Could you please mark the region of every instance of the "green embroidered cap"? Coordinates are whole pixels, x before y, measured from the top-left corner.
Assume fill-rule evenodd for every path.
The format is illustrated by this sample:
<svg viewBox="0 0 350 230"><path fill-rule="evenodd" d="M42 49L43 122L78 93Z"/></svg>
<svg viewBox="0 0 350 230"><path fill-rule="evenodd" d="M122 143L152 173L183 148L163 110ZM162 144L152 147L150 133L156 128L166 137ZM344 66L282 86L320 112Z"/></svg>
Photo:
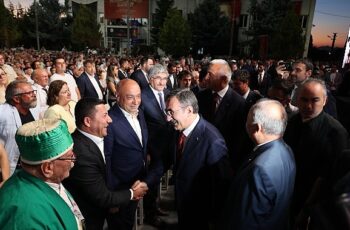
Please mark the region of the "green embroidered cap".
<svg viewBox="0 0 350 230"><path fill-rule="evenodd" d="M31 122L30 122L22 126L18 129L15 137L20 153L21 159L24 163L32 165L37 165L45 161L48 161L56 159L63 155L70 149L73 147L73 141L71 136L68 130L66 122L62 120L56 119L43 119Z"/></svg>

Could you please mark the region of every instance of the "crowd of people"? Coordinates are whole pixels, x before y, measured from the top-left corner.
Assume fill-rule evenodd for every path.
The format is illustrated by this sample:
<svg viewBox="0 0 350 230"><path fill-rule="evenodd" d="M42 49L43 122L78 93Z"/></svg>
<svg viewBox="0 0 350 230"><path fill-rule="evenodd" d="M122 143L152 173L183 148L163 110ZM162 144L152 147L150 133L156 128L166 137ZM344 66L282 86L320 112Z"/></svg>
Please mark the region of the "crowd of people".
<svg viewBox="0 0 350 230"><path fill-rule="evenodd" d="M305 59L294 60L218 59L205 58L196 62L190 55L174 60L167 57L156 58L147 56L129 58L103 54L86 55L82 53L23 50L0 51L0 226L4 229L72 229L134 229L135 213L141 198L144 204L145 222L162 229L164 224L159 216L167 214L159 207L158 192L162 176L172 169L175 197L175 205L180 229L349 229L350 217L347 213L350 176L349 123L347 118L350 93L350 67L338 68L336 64L327 65Z"/></svg>

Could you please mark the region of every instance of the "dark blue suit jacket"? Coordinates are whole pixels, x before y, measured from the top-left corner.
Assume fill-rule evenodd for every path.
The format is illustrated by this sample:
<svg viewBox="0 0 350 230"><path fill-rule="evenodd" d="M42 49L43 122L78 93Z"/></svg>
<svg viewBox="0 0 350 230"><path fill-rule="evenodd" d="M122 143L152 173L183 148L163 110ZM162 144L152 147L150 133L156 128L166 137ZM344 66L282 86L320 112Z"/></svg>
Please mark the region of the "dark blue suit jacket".
<svg viewBox="0 0 350 230"><path fill-rule="evenodd" d="M154 164L148 171L147 166L147 151L148 132L144 116L143 111L139 110L138 118L142 132L142 145L133 129L117 104L115 104L109 111L109 115L113 121L108 127L108 133L104 140L107 174L107 181L110 189L116 189L129 188L137 180L145 181L149 186L156 183L159 183L159 179L162 173L162 169L161 164Z"/></svg>
<svg viewBox="0 0 350 230"><path fill-rule="evenodd" d="M142 71L143 70L139 69L137 70L133 73L131 74L130 79L132 79L136 81L139 85L141 89L142 90L148 87L149 85L148 81L147 81L146 77Z"/></svg>
<svg viewBox="0 0 350 230"><path fill-rule="evenodd" d="M223 97L215 114L213 118L211 115L211 104L213 100L213 95L212 90L208 89L201 91L196 95L198 100L199 108L199 113L203 115L204 119L205 119L214 125L220 132L223 136L226 142L229 151L229 155L231 163L234 169L235 169L239 166L243 156L248 152L250 152L252 148L248 148L250 141L246 133L245 128L245 124L247 113L246 103L243 97L236 93L233 89L229 87L224 97Z"/></svg>
<svg viewBox="0 0 350 230"><path fill-rule="evenodd" d="M172 159L171 159L173 147L175 142L175 132L172 126L167 122L165 112L161 110L160 106L153 92L149 86L148 86L142 90L142 102L141 106L144 112L145 117L149 133L148 146L149 153L153 153L155 157L159 158L163 160L164 167L164 171L169 169ZM169 92L166 88L163 92L165 99Z"/></svg>
<svg viewBox="0 0 350 230"><path fill-rule="evenodd" d="M175 158L175 185L176 203L179 219L179 229L209 229L209 222L216 223L218 215L221 211L222 206L225 199L228 187L228 181L230 168L227 153L227 148L224 140L222 136L215 127L200 117L199 122L186 140L181 159L177 163Z"/></svg>
<svg viewBox="0 0 350 230"><path fill-rule="evenodd" d="M79 89L81 96L81 98L89 97L98 98L98 95L95 89L88 76L84 71L80 76L80 77L76 79L77 85ZM95 75L94 79L95 78L101 90L102 94L104 94L104 91L101 85L97 76Z"/></svg>
<svg viewBox="0 0 350 230"><path fill-rule="evenodd" d="M289 146L281 139L279 139L260 146L256 151L252 153L237 174L231 186L225 208L223 222L225 226L220 229L252 230L256 229L263 230L275 230L288 229L288 223L289 207L293 192L296 169L293 153Z"/></svg>

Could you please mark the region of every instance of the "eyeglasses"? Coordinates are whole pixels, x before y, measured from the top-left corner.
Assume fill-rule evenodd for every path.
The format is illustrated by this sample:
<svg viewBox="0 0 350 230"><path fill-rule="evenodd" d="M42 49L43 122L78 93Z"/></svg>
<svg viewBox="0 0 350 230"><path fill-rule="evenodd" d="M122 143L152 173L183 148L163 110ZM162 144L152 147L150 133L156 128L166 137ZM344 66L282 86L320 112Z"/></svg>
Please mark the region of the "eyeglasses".
<svg viewBox="0 0 350 230"><path fill-rule="evenodd" d="M58 158L55 160L69 161L75 162L76 161L76 157L74 153L73 155L69 157L64 157Z"/></svg>
<svg viewBox="0 0 350 230"><path fill-rule="evenodd" d="M166 115L171 116L173 116L175 113L176 112L181 110L185 108L186 107L180 107L180 108L176 110L166 109L165 110Z"/></svg>
<svg viewBox="0 0 350 230"><path fill-rule="evenodd" d="M36 95L37 91L38 90L32 90L32 91L21 93L15 94L14 96L29 95Z"/></svg>

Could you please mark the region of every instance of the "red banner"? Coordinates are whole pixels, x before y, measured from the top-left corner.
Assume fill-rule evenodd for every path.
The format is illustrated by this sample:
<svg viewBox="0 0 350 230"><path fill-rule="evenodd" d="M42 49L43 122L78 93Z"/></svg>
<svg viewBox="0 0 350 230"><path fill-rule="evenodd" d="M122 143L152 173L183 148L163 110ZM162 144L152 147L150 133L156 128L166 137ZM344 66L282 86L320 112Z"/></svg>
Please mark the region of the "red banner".
<svg viewBox="0 0 350 230"><path fill-rule="evenodd" d="M148 5L149 7L148 1L150 0L106 0L104 1L105 13L105 18L107 19L111 19L126 18L127 16L128 10L128 6L130 3L129 16L131 18L148 18Z"/></svg>

